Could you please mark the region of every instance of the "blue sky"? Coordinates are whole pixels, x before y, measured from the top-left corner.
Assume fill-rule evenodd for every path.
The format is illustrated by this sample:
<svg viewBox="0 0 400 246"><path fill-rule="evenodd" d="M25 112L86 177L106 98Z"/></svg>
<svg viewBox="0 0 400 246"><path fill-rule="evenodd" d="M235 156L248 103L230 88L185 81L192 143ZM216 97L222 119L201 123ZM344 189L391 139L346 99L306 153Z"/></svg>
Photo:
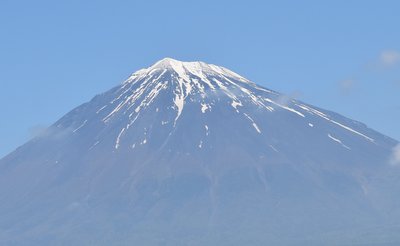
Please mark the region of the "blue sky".
<svg viewBox="0 0 400 246"><path fill-rule="evenodd" d="M161 58L170 57L185 61L199 60L224 66L264 86L287 94L314 105L337 112L365 123L369 126L393 138L400 139L400 60L399 1L236 1L116 1L101 1L1 0L0 5L0 114L0 156L3 156L28 140L38 129L48 126L73 108L91 99L94 95L107 90L121 82L133 71L149 66Z"/></svg>

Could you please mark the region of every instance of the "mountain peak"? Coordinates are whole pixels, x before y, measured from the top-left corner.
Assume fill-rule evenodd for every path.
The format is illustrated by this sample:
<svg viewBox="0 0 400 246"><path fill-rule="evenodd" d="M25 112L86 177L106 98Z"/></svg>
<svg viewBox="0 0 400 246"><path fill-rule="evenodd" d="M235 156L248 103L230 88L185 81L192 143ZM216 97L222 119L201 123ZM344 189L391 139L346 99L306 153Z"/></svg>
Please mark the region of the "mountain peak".
<svg viewBox="0 0 400 246"><path fill-rule="evenodd" d="M184 62L171 58L166 57L160 60L155 63L151 66L147 68L141 69L132 74L131 78L139 76L145 76L156 71L164 70L177 73L176 74L180 77L185 80L193 76L193 75L202 79L203 78L212 75L220 75L228 77L237 79L244 82L249 82L248 80L236 73L224 67L206 63L201 61ZM127 80L130 81L130 79Z"/></svg>
<svg viewBox="0 0 400 246"><path fill-rule="evenodd" d="M183 72L194 70L201 71L207 69L207 67L211 67L205 63L197 61L193 62L185 62L177 60L170 58L165 58L157 62L148 69L152 69L150 70L159 69L164 69L176 71L179 74Z"/></svg>
<svg viewBox="0 0 400 246"><path fill-rule="evenodd" d="M189 62L184 62L171 58L167 57L157 61L154 65L150 66L155 69L156 68L170 68L176 66L182 65L182 67L184 63L188 63Z"/></svg>

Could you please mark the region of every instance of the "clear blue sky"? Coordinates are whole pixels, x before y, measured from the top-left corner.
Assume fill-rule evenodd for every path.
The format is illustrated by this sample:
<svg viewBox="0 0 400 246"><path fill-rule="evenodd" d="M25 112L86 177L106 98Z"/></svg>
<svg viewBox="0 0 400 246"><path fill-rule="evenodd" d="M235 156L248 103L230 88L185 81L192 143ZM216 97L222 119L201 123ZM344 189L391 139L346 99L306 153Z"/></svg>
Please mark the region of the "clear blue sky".
<svg viewBox="0 0 400 246"><path fill-rule="evenodd" d="M121 82L132 72L147 66L164 57L187 61L199 60L224 66L266 87L286 93L307 102L342 114L365 123L369 126L396 139L400 140L400 1L211 1L107 1L1 0L0 5L0 156L3 156L28 140L37 129L51 124L73 108Z"/></svg>

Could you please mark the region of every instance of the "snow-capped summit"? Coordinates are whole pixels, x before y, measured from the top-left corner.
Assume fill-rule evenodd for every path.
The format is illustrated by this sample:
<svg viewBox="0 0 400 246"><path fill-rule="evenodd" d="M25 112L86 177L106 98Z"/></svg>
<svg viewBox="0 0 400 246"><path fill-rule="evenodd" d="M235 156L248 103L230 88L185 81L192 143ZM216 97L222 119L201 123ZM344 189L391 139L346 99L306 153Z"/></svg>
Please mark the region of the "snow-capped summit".
<svg viewBox="0 0 400 246"><path fill-rule="evenodd" d="M186 81L190 76L196 76L203 77L209 75L222 75L238 79L242 81L247 81L246 79L239 75L223 67L205 63L200 61L190 62L184 62L180 61L170 58L164 58L151 66L147 68L139 70L132 75L127 81L129 82L133 79L139 76L145 76L149 74L153 73L157 71L167 71L174 72L180 77Z"/></svg>
<svg viewBox="0 0 400 246"><path fill-rule="evenodd" d="M43 134L33 139L0 161L0 245L213 245L315 245L363 243L400 243L397 223L400 219L399 198L392 195L400 192L400 169L388 163L392 149L398 143L358 122L267 89L225 68L201 62L183 62L167 58L134 73L123 83L71 111L55 123Z"/></svg>
<svg viewBox="0 0 400 246"><path fill-rule="evenodd" d="M165 106L160 113L173 109L176 115L173 121L169 120L175 126L186 105L197 108L203 113L213 110L215 103L219 108L221 104L228 105L228 109L250 123L257 132L261 134L261 130L254 118L259 117L252 112L255 109L271 112L283 110L300 118L304 125L310 125L310 115L334 124L338 127L373 142L375 140L365 134L353 129L345 124L334 120L328 115L308 105L289 99L282 100L285 96L267 89L260 87L239 75L225 68L201 62L182 62L169 58L165 58L146 69L142 69L130 76L116 93L110 105L101 105L96 112L102 115L101 111L109 111L102 120L107 123L113 118L121 116L121 112L129 117L129 123L121 129L121 133L118 137L118 143L130 127L135 122L142 111L157 105L157 99L165 94L171 105L159 105ZM116 144L117 149L121 144Z"/></svg>

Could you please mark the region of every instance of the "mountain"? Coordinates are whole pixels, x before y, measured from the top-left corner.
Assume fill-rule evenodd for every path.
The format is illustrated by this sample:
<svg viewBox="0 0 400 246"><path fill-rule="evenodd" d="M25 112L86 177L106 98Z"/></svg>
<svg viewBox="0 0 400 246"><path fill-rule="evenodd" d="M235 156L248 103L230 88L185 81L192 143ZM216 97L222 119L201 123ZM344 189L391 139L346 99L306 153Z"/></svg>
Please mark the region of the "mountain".
<svg viewBox="0 0 400 246"><path fill-rule="evenodd" d="M363 124L326 110L321 109L260 86L225 68L200 62L183 62L166 58L149 67L133 73L126 81L71 111L51 126L43 133L0 160L0 245L400 245L400 169L388 163L393 150L398 142L375 131Z"/></svg>

